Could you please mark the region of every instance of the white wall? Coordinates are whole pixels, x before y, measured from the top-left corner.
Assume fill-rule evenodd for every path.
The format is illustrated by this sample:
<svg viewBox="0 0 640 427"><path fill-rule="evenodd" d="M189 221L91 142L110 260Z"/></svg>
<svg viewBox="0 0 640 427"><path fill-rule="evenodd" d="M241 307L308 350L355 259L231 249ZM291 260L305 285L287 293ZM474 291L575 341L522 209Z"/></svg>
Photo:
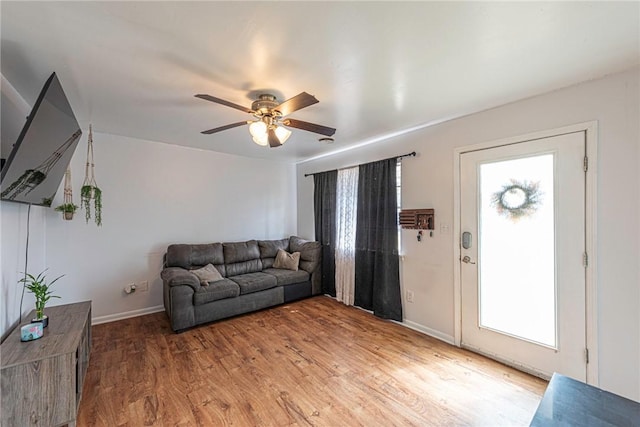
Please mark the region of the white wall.
<svg viewBox="0 0 640 427"><path fill-rule="evenodd" d="M86 224L83 211L78 211L73 221L63 221L60 214L51 209L32 208L31 241L42 246L51 275L67 274L54 287L62 298L51 305L87 300L93 300L93 317L103 320L152 311L162 305L162 285L159 277L164 252L170 243L195 243L280 238L296 233L295 166L290 164L253 159L105 134L94 133L94 150L97 184L103 191L103 227L97 227L92 221ZM22 271L25 207L2 203L2 257L3 333L17 318L14 287L16 271ZM75 204L79 205L86 153L86 130L71 162ZM127 283L149 281L150 291L127 295L122 290ZM42 225L33 228L35 210L40 211ZM53 206L63 202L62 184ZM24 301L31 307L33 302Z"/></svg>
<svg viewBox="0 0 640 427"><path fill-rule="evenodd" d="M640 143L639 70L636 69L440 124L351 151L298 165L298 230L300 234L313 235L313 177L304 178L305 173L321 171L380 159L416 150L420 156L403 160L402 203L404 208L435 208L436 228L433 238L426 237L418 244L413 231L403 231L402 288L415 291L415 303L402 303L407 324L452 342L454 331L454 291L453 272L458 262L453 258L454 241L451 231L443 232L442 227L453 229L453 161L455 148L595 120L599 122L598 172L597 243L598 330L599 336L599 384L603 388L633 399L640 401L640 215Z"/></svg>

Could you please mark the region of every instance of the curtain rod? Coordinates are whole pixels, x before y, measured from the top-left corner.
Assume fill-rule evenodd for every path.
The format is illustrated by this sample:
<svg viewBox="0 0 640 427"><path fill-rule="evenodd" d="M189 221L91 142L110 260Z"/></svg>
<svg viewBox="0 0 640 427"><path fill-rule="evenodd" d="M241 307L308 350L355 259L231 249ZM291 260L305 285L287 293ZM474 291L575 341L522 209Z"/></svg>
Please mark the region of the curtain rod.
<svg viewBox="0 0 640 427"><path fill-rule="evenodd" d="M379 160L377 161L383 161L393 159L398 159L406 157L413 157L417 155L418 154L414 151L409 153L397 156L390 157L385 159ZM330 172L328 171L325 171L321 172L309 173L304 175L305 177L312 176L316 174L324 173L325 172ZM348 166L341 168L337 169L339 170L346 169L358 166L361 166L359 165L351 165L353 166Z"/></svg>

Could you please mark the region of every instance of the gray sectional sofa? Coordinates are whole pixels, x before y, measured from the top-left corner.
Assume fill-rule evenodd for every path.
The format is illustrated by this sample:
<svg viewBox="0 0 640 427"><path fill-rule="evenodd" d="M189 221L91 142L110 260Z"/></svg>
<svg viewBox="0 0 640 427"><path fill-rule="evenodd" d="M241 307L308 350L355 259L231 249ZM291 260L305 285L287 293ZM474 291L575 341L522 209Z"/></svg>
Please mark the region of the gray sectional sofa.
<svg viewBox="0 0 640 427"><path fill-rule="evenodd" d="M280 240L252 240L241 242L202 244L176 244L168 246L162 273L164 306L173 330L177 332L201 324L244 313L292 301L321 293L321 277L320 268L321 246L319 242L307 241L295 236ZM287 269L272 268L279 248L289 253L300 252L299 269L295 271ZM201 284L200 280L192 271L212 264L223 277L215 282Z"/></svg>

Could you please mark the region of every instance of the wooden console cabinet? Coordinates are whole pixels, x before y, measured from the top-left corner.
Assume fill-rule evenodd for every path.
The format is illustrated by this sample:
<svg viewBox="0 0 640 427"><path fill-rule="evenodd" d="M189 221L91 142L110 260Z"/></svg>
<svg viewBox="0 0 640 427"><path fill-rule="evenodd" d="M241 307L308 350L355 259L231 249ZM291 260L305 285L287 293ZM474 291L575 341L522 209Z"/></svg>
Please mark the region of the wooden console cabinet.
<svg viewBox="0 0 640 427"><path fill-rule="evenodd" d="M91 301L83 302L46 308L45 313L49 318L49 326L45 328L43 337L35 341L21 342L19 325L0 346L1 370L1 426L59 426L67 424L74 426L90 355L91 341ZM31 319L34 315L33 311L26 319Z"/></svg>

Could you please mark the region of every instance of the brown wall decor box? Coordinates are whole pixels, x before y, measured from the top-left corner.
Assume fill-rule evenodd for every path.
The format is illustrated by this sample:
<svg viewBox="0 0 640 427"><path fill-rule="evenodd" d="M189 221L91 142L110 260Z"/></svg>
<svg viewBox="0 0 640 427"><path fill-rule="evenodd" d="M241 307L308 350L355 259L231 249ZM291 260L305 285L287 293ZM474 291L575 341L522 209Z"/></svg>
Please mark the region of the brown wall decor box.
<svg viewBox="0 0 640 427"><path fill-rule="evenodd" d="M399 215L399 223L402 228L405 229L434 230L434 209L402 209Z"/></svg>

